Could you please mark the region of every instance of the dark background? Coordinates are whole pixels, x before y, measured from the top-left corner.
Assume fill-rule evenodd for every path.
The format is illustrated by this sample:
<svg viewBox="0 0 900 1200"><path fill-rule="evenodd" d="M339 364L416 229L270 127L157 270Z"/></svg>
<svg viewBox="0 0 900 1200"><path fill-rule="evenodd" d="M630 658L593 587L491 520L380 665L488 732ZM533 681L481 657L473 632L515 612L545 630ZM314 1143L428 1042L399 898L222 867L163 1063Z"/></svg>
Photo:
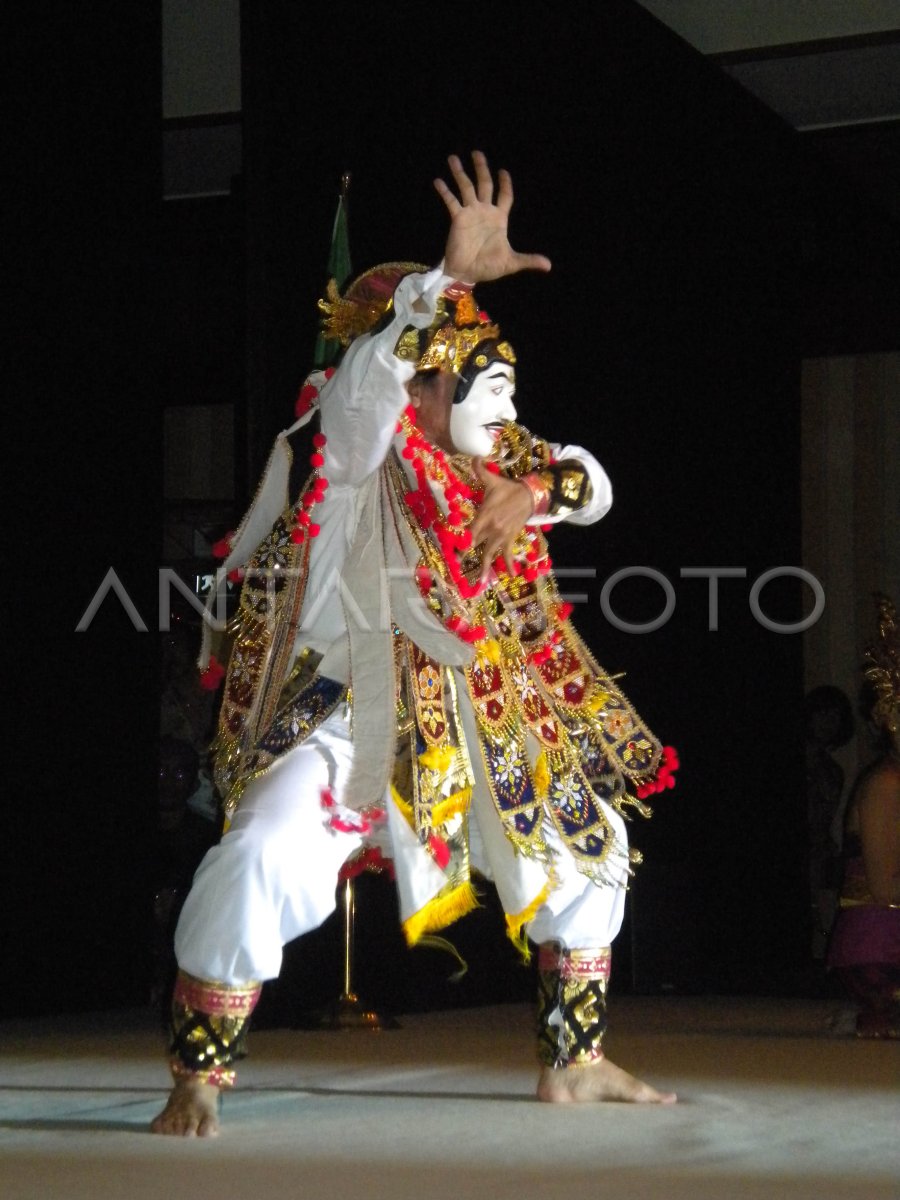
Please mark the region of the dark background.
<svg viewBox="0 0 900 1200"><path fill-rule="evenodd" d="M351 169L350 241L356 269L387 259L438 260L447 220L430 183L450 154L482 148L516 183L512 244L550 255L554 272L493 283L478 296L517 347L520 416L535 431L591 447L612 476L616 504L598 527L553 532L555 564L597 572L570 585L589 594L575 620L606 669L627 672L624 688L653 729L682 752L680 783L631 834L646 856L617 949L616 987L642 991L801 992L817 985L808 958L801 638L766 631L749 613L749 584L771 566L800 565L799 380L801 357L898 349L900 232L854 179L839 173L781 121L634 4L613 0L597 6L493 5L456 20L418 5L382 7L246 5L242 32L244 169L229 197L165 207L160 198L160 24L155 5L41 9L19 22L10 110L17 146L9 161L13 372L7 413L14 499L6 585L8 781L3 910L6 1015L145 1003L160 687L156 603L162 539L162 412L168 404L236 404L235 520L244 508L275 433L291 421L295 391L309 368L339 178ZM432 950L404 951L385 881L369 878L360 886L359 986L372 1003L400 1010L527 996L531 983L504 940L494 902L449 932L471 967L461 985L445 982L453 963ZM269 986L262 1013L279 1022L327 1001L340 986L338 921L289 948L281 983ZM615 570L650 565L676 586L676 614L658 631L638 636L613 627L600 612L600 586ZM108 599L85 634L72 631L112 565L150 629L138 632L121 606ZM652 621L664 601L657 584L638 578L615 589L613 608L629 622ZM748 578L720 583L720 630L708 631L705 581L678 578L681 567L742 566ZM789 581L766 588L762 606L775 620L794 621L810 610L811 594Z"/></svg>

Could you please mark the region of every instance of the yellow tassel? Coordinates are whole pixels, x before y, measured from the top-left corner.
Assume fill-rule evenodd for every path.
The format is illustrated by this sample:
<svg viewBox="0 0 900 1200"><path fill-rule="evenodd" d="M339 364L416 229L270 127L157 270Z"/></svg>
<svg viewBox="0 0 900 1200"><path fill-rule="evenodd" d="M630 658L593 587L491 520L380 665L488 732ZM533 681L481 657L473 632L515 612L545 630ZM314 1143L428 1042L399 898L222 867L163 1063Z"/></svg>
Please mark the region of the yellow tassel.
<svg viewBox="0 0 900 1200"><path fill-rule="evenodd" d="M483 640L477 644L476 651L479 659L486 660L495 666L500 663L502 656L502 650L499 642L495 639L488 639Z"/></svg>
<svg viewBox="0 0 900 1200"><path fill-rule="evenodd" d="M414 946L425 935L444 928L480 906L476 892L470 882L464 882L446 895L439 895L435 897L403 923L403 931L408 946Z"/></svg>
<svg viewBox="0 0 900 1200"><path fill-rule="evenodd" d="M551 876L535 899L520 913L513 915L506 914L507 935L521 955L524 962L528 963L531 959L531 954L524 928L536 915L540 908L544 905L555 885L555 880Z"/></svg>
<svg viewBox="0 0 900 1200"><path fill-rule="evenodd" d="M442 826L453 817L468 811L471 798L471 788L467 787L453 794L432 807L432 821L435 826Z"/></svg>
<svg viewBox="0 0 900 1200"><path fill-rule="evenodd" d="M414 817L411 804L407 803L392 783L390 788L393 801L410 826L414 826Z"/></svg>
<svg viewBox="0 0 900 1200"><path fill-rule="evenodd" d="M450 747L432 747L418 755L418 761L425 767L445 774L456 757L457 751Z"/></svg>
<svg viewBox="0 0 900 1200"><path fill-rule="evenodd" d="M463 978L468 971L468 964L453 944L447 939L431 934L422 935L416 946L434 948L445 952L453 956L460 965L458 970L447 977L450 982L457 982Z"/></svg>
<svg viewBox="0 0 900 1200"><path fill-rule="evenodd" d="M435 827L441 826L453 817L468 811L471 797L471 788L467 787L453 794L449 797L433 806L432 811L432 822ZM391 793L395 804L411 826L414 821L412 806L403 799L395 787L391 784Z"/></svg>
<svg viewBox="0 0 900 1200"><path fill-rule="evenodd" d="M546 750L541 750L532 771L532 780L536 795L542 800L546 798L549 789L550 781L550 776L547 761Z"/></svg>

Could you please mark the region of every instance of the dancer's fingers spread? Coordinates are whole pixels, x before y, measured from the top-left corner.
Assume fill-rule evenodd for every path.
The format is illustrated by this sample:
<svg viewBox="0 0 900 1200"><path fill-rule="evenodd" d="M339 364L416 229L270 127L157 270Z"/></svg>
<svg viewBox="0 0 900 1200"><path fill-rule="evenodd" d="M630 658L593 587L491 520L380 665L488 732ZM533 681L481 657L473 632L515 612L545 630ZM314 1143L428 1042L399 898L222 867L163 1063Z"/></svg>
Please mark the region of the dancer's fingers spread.
<svg viewBox="0 0 900 1200"><path fill-rule="evenodd" d="M497 207L508 214L513 204L513 187L511 177L508 171L501 168L498 172L498 184Z"/></svg>
<svg viewBox="0 0 900 1200"><path fill-rule="evenodd" d="M527 270L537 270L545 272L549 272L552 267L551 261L546 256L539 254L517 253L514 254L514 263L516 271Z"/></svg>
<svg viewBox="0 0 900 1200"><path fill-rule="evenodd" d="M443 179L437 178L433 182L435 189L441 197L451 215L455 214L462 207L458 199L447 185Z"/></svg>
<svg viewBox="0 0 900 1200"><path fill-rule="evenodd" d="M474 185L466 173L458 156L452 155L447 159L450 169L459 190L460 197L464 203L471 203L476 197Z"/></svg>
<svg viewBox="0 0 900 1200"><path fill-rule="evenodd" d="M479 200L486 203L492 203L494 186L486 156L480 151L472 151L472 157L477 183L477 192Z"/></svg>

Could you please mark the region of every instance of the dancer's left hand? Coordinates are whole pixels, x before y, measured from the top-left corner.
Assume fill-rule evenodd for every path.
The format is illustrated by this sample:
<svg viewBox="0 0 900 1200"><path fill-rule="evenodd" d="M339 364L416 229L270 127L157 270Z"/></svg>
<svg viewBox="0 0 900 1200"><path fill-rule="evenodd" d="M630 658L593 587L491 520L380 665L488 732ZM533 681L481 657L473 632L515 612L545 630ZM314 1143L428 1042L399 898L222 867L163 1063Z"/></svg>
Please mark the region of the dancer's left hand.
<svg viewBox="0 0 900 1200"><path fill-rule="evenodd" d="M492 564L498 556L502 557L509 573L513 572L514 542L533 513L534 503L530 491L521 484L490 471L480 457L472 460L473 469L484 489L484 495L470 527L473 547L484 543L482 579L486 579L490 573Z"/></svg>

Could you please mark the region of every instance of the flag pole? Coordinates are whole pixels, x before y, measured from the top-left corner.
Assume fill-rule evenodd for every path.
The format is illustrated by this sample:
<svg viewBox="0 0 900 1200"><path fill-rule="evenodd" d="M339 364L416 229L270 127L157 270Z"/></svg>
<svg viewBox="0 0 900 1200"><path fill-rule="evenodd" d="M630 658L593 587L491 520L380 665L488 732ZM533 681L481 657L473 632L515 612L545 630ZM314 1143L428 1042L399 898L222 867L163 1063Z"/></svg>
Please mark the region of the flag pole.
<svg viewBox="0 0 900 1200"><path fill-rule="evenodd" d="M375 1030L398 1028L400 1024L393 1018L367 1009L355 993L353 983L353 970L356 898L353 873L348 872L341 877L343 921L343 990L331 1007L320 1020L319 1027L333 1029L365 1028ZM341 177L340 193L332 231L332 237L327 266L329 278L334 279L339 289L346 284L352 273L349 245L348 216L348 198L352 174L346 170ZM334 363L340 350L340 341L326 338L320 333L317 339L315 351L315 366L321 370Z"/></svg>

